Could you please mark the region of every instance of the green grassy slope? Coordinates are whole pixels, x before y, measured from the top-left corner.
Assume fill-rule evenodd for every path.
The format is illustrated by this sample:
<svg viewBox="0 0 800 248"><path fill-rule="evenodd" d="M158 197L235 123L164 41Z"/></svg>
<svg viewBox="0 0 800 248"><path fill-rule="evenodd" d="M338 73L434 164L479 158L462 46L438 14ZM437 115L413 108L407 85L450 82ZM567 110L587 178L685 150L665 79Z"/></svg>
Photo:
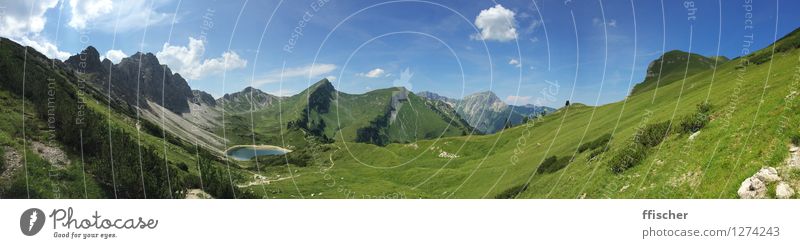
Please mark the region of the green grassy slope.
<svg viewBox="0 0 800 248"><path fill-rule="evenodd" d="M469 125L453 112L438 107L432 102L415 95L409 92L408 101L403 103L394 122L389 125L387 132L392 142L406 143L413 142L424 139L432 139L442 137L465 135L469 134Z"/></svg>
<svg viewBox="0 0 800 248"><path fill-rule="evenodd" d="M755 52L747 56L750 63L761 64L768 61L772 58L773 52L774 51L776 56L786 56L788 52L797 48L800 47L800 29L796 29L783 37L779 39L773 44L764 49Z"/></svg>
<svg viewBox="0 0 800 248"><path fill-rule="evenodd" d="M408 92L408 101L402 101L396 110L398 113L395 121L388 120L391 110L391 97L406 90L398 88L390 88L371 91L363 94L349 94L336 91L328 80L323 79L297 95L287 97L267 108L252 112L226 113L225 134L231 141L229 145L240 144L252 144L254 137L257 144L289 145L295 147L303 147L308 145L308 135L319 137L323 141L339 140L369 142L379 144L391 142L408 142L420 139L427 139L442 136L453 136L465 134L469 129L463 121L453 120L454 116L446 113L442 114L424 100ZM360 131L362 137L371 132L382 138L381 143L358 137ZM217 133L222 134L221 126Z"/></svg>
<svg viewBox="0 0 800 248"><path fill-rule="evenodd" d="M218 192L233 191L229 183L213 182L209 179L205 185L200 181L197 160L199 154L206 151L162 131L156 124L143 120L137 121L135 109L117 100L111 102L84 79L92 75L76 74L59 62L54 62L31 48L26 48L4 38L0 40L0 94L4 106L0 121L0 148L6 151L12 150L25 158L15 164L20 167L0 180L0 197L7 198L182 198L187 188L220 189ZM40 152L33 151L33 142L47 144L63 152L70 162L62 166L55 166ZM206 170L222 170L224 164L217 159L206 161ZM235 170L229 178L236 179L242 176ZM4 168L13 166L5 163L9 156L4 154Z"/></svg>
<svg viewBox="0 0 800 248"><path fill-rule="evenodd" d="M800 123L800 116L796 96L799 86L797 69L800 50L786 50L765 63L745 65L744 57L721 64L716 70L710 69L691 73L686 77L666 77L672 82L663 82L658 90L647 89L630 96L627 100L596 107L577 105L561 109L541 119L491 135L456 137L420 141L409 144L392 144L384 147L348 142L337 142L314 156L318 161L331 160L316 167L292 169L292 179L274 181L268 187L274 189L272 197L299 197L364 198L383 197L480 198L484 197L557 198L735 198L740 183L763 166L780 166L787 156L790 137L799 131L792 123ZM626 146L641 127L657 123L670 123L674 127L661 143L649 149L646 156L632 167L620 173L611 172L615 156L626 153ZM712 104L708 124L690 141L689 134L678 131L682 120L696 111L696 105L706 102ZM564 167L553 172L535 173L540 164L550 155L573 160ZM598 154L591 150L578 153L578 147L608 134L612 135L607 152ZM441 153L457 154L457 158L441 157ZM592 159L587 158L593 153L598 156Z"/></svg>
<svg viewBox="0 0 800 248"><path fill-rule="evenodd" d="M725 57L714 58L710 58L697 54L677 50L673 50L666 53L648 65L647 74L644 81L634 86L631 95L636 94L678 81L686 75L690 75L707 70L727 61Z"/></svg>
<svg viewBox="0 0 800 248"><path fill-rule="evenodd" d="M216 197L291 198L692 198L735 198L740 183L763 166L780 166L787 156L789 140L800 132L794 123L800 123L797 93L800 89L800 51L794 48L800 38L795 31L773 47L705 69L663 77L659 88L640 90L623 101L595 107L575 104L526 123L489 135L460 136L465 129L445 127L459 122L446 119L413 93L400 107L395 121L378 128L395 142L384 146L355 142L359 130L386 116L391 97L399 89L387 89L356 95L338 92L326 81L316 84L303 93L283 99L276 106L253 112L227 114L224 130L231 141L228 145L251 143L254 135L257 143L298 147L296 151L283 156L262 157L250 162L223 161L192 145L163 133L155 124L136 121L135 109L114 102L110 104L95 89L79 87L79 75L51 66L51 61L31 49L26 61L23 47L4 39L0 42L0 99L4 104L0 125L0 148L26 152L28 182L18 170L11 178L0 181L0 197L26 198L29 191L34 198L56 198L55 190L70 198L95 197L144 197L180 197L185 188L202 188ZM57 90L55 145L64 150L73 163L53 174L47 161L33 151L28 141L44 141L48 136L47 92L50 86ZM635 154L628 151L635 134L647 126L658 123L671 125L672 129L659 144L655 144L627 170L616 173L610 169L618 164L620 155ZM690 133L680 131L687 116L695 114L698 103L711 103L707 122L691 140ZM78 114L78 105L88 121L85 125L73 125L65 121ZM794 171L788 176L796 190L800 173ZM598 143L598 148L578 149L586 143ZM606 152L601 138L610 135ZM334 143L320 142L319 137L332 138ZM80 142L79 130L83 130L84 139L94 142ZM442 138L430 130L446 130ZM25 126L21 124L25 103ZM21 88L23 75L28 83ZM87 175L85 191L82 175ZM48 86L48 77L56 81ZM756 58L762 63L751 63Z"/></svg>

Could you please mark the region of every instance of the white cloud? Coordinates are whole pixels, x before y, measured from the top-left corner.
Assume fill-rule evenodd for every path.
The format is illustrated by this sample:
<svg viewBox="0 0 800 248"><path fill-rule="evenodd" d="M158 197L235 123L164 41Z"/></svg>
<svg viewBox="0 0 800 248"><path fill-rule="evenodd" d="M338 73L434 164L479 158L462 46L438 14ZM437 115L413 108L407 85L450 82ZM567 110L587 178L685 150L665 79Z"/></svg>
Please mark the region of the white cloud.
<svg viewBox="0 0 800 248"><path fill-rule="evenodd" d="M60 51L56 45L40 37L36 36L32 38L26 37L21 37L19 42L24 45L29 46L50 58L55 58L63 60L66 60L71 54L67 52Z"/></svg>
<svg viewBox="0 0 800 248"><path fill-rule="evenodd" d="M281 81L281 78L286 79L290 78L303 77L315 78L329 73L335 70L337 66L333 64L316 64L312 65L309 65L298 67L287 68L282 71L278 70L270 72L258 79L257 79L250 83L255 86L259 86L265 84L276 83Z"/></svg>
<svg viewBox="0 0 800 248"><path fill-rule="evenodd" d="M368 71L370 72L362 73L357 73L356 75L364 77L372 78L376 78L384 75L386 71L380 68L375 68L375 69Z"/></svg>
<svg viewBox="0 0 800 248"><path fill-rule="evenodd" d="M593 18L592 20L592 24L597 27L603 27L603 20L599 18ZM614 19L609 19L607 23L605 23L608 27L612 27L613 28L617 27L617 21Z"/></svg>
<svg viewBox="0 0 800 248"><path fill-rule="evenodd" d="M59 50L56 44L53 43L40 34L44 29L47 19L45 15L48 9L55 8L58 4L59 0L43 0L39 1L6 1L0 6L3 13L0 16L0 36L6 37L19 43L33 48L50 58L67 59L70 53Z"/></svg>
<svg viewBox="0 0 800 248"><path fill-rule="evenodd" d="M71 10L71 18L67 25L76 29L85 29L88 22L111 12L113 8L113 4L111 0L70 0L69 3Z"/></svg>
<svg viewBox="0 0 800 248"><path fill-rule="evenodd" d="M335 76L330 75L328 76L324 77L330 81L336 81L337 77Z"/></svg>
<svg viewBox="0 0 800 248"><path fill-rule="evenodd" d="M516 27L516 22L514 18L515 13L499 4L498 4L488 9L482 10L476 18L474 24L480 29L480 33L470 36L474 39L483 40L508 41L514 40L517 38L518 34Z"/></svg>
<svg viewBox="0 0 800 248"><path fill-rule="evenodd" d="M508 104L517 105L523 105L531 103L532 97L530 96L526 96L508 95L505 100Z"/></svg>
<svg viewBox="0 0 800 248"><path fill-rule="evenodd" d="M297 91L289 89L279 89L275 91L267 91L268 94L276 96L289 96L294 95Z"/></svg>
<svg viewBox="0 0 800 248"><path fill-rule="evenodd" d="M164 44L161 51L157 52L156 55L162 63L169 65L172 69L178 72L183 76L189 79L200 79L206 76L217 74L230 70L246 67L247 61L241 58L234 52L228 51L223 53L221 57L209 59L202 59L205 52L205 41L189 37L189 46L174 46L167 43Z"/></svg>
<svg viewBox="0 0 800 248"><path fill-rule="evenodd" d="M521 63L516 59L512 58L508 63L510 65L512 65L518 68L521 67Z"/></svg>
<svg viewBox="0 0 800 248"><path fill-rule="evenodd" d="M40 1L4 1L0 7L3 7L3 14L0 18L0 35L8 37L20 37L32 34L40 33L44 28L47 19L44 15L47 10L54 7L58 4L58 0L44 0Z"/></svg>
<svg viewBox="0 0 800 248"><path fill-rule="evenodd" d="M525 33L532 33L542 26L542 22L538 19L535 19L530 22L530 23L525 29Z"/></svg>
<svg viewBox="0 0 800 248"><path fill-rule="evenodd" d="M98 28L102 31L107 32L124 32L132 30L136 30L151 26L168 23L172 20L173 14L159 12L155 9L170 2L166 0L142 1L120 1L114 2L110 0L69 0L71 18L68 23L69 26L76 29Z"/></svg>
<svg viewBox="0 0 800 248"><path fill-rule="evenodd" d="M122 58L128 57L125 53L120 50L110 50L106 52L105 57L115 64L120 62Z"/></svg>

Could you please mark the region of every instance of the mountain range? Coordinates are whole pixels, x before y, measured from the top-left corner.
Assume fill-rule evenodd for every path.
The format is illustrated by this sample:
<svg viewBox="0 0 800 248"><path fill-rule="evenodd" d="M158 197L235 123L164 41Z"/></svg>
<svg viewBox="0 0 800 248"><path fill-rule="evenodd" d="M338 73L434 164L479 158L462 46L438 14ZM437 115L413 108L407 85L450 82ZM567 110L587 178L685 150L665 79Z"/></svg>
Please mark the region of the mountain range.
<svg viewBox="0 0 800 248"><path fill-rule="evenodd" d="M491 92L476 93L463 99L452 99L428 92L414 93L398 86L354 95L339 91L325 78L298 94L280 98L251 87L216 99L209 94L190 88L184 79L148 53L137 53L116 64L101 59L92 46L62 62L0 37L0 148L0 198L184 198L191 192L200 192L216 198L382 198L395 195L411 198L797 198L796 190L800 190L800 133L791 124L800 122L798 98L797 59L800 55L800 31L795 30L764 49L731 60L678 51L668 52L650 64L647 76L624 100L599 106L571 104L557 110L504 104ZM225 151L234 145L277 145L292 150L283 156L266 155L245 161L233 160ZM528 125L510 124L528 115Z"/></svg>
<svg viewBox="0 0 800 248"><path fill-rule="evenodd" d="M64 61L66 65L83 74L98 92L104 92L111 99L120 99L147 120L162 125L166 130L190 141L200 142L216 151L224 150L228 143L276 143L281 139L293 146L306 144L308 134L327 142L339 137L346 141L371 143L382 145L397 142L411 142L416 140L461 135L475 132L472 127L448 106L426 100L403 88L380 89L362 94L349 94L337 91L327 79L323 79L297 95L286 97L274 96L252 87L248 87L239 92L227 94L216 100L206 92L191 89L185 79L165 66L151 53L137 53L114 64L106 59L101 62L98 51L92 46ZM522 119L515 115L512 123L519 123ZM496 114L490 118L508 118ZM250 116L255 117L259 121L250 121ZM495 120L490 122L505 122Z"/></svg>
<svg viewBox="0 0 800 248"><path fill-rule="evenodd" d="M485 91L476 93L466 96L462 99L455 99L442 96L432 92L423 91L416 94L428 99L445 102L449 105L472 126L484 133L494 133L506 127L520 124L526 119L550 112L555 111L555 109L547 106L537 106L530 104L519 106L509 105L504 102L493 91Z"/></svg>

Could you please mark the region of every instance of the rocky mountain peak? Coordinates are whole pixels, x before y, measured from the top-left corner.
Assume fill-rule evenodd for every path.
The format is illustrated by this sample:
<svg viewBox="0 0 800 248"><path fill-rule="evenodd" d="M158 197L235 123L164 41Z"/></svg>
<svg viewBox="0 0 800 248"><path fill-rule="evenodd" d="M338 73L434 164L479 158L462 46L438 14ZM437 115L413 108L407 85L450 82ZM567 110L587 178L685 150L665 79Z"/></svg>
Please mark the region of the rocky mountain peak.
<svg viewBox="0 0 800 248"><path fill-rule="evenodd" d="M326 78L321 79L321 80L309 87L309 90L316 91L320 90L327 91L335 91L335 87L332 84L327 78Z"/></svg>
<svg viewBox="0 0 800 248"><path fill-rule="evenodd" d="M72 56L67 59L65 63L70 66L74 69L80 72L87 73L95 73L106 74L108 67L104 67L103 64L100 60L100 56L98 51L92 46L88 46L88 47L78 54Z"/></svg>
<svg viewBox="0 0 800 248"><path fill-rule="evenodd" d="M147 99L175 113L189 113L189 102L193 97L191 89L186 81L179 74L175 74L165 65L161 65L154 54L138 52L121 60L119 64L114 64L106 58L100 63L99 56L94 48L90 47L85 50L87 54L97 54L86 64L91 64L91 68L100 68L89 72L110 73L111 80L104 76L98 78L95 83L107 89L109 81L112 85L113 94L132 105L147 108ZM80 54L72 57L80 59ZM110 71L106 72L108 67L112 67Z"/></svg>
<svg viewBox="0 0 800 248"><path fill-rule="evenodd" d="M199 90L192 90L193 99L192 102L196 104L203 105L207 105L213 107L217 105L216 101L213 97L213 96L206 92Z"/></svg>
<svg viewBox="0 0 800 248"><path fill-rule="evenodd" d="M466 96L462 101L466 104L472 106L481 105L490 107L493 111L498 112L503 111L509 106L499 98L494 92L490 91L483 91Z"/></svg>
<svg viewBox="0 0 800 248"><path fill-rule="evenodd" d="M248 86L241 91L233 93L226 94L221 98L216 100L217 104L223 104L226 110L235 112L240 111L245 111L256 110L270 106L278 100L278 97L271 95L253 87Z"/></svg>

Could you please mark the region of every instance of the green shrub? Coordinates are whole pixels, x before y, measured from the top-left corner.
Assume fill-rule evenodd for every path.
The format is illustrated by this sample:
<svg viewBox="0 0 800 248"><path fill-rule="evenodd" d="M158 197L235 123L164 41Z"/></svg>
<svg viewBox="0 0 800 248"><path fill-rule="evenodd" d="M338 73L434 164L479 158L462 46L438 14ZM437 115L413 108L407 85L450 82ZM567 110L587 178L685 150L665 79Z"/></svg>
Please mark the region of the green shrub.
<svg viewBox="0 0 800 248"><path fill-rule="evenodd" d="M505 190L499 194L495 196L495 199L512 199L516 198L519 194L523 192L528 188L528 184L526 183L527 184L518 185Z"/></svg>
<svg viewBox="0 0 800 248"><path fill-rule="evenodd" d="M684 117L680 123L680 132L687 134L695 133L707 125L710 120L709 115L711 108L711 103L702 103L697 105L697 111L694 113Z"/></svg>
<svg viewBox="0 0 800 248"><path fill-rule="evenodd" d="M621 173L628 169L629 169L636 165L642 160L646 157L648 148L642 144L637 142L630 142L623 149L619 151L611 158L609 162L611 169L612 173Z"/></svg>
<svg viewBox="0 0 800 248"><path fill-rule="evenodd" d="M555 172L566 167L571 161L571 157L565 157L559 158L555 156L550 156L541 163L537 169L537 173L550 173Z"/></svg>
<svg viewBox="0 0 800 248"><path fill-rule="evenodd" d="M590 142L582 144L578 147L578 152L581 153L588 150L593 150L599 147L604 146L609 142L611 138L611 134L607 133Z"/></svg>
<svg viewBox="0 0 800 248"><path fill-rule="evenodd" d="M237 198L238 189L232 181L232 175L230 175L230 168L226 168L221 166L216 166L212 163L213 159L213 155L205 149L200 149L197 163L200 173L200 177L202 185L204 191L216 198L229 199Z"/></svg>
<svg viewBox="0 0 800 248"><path fill-rule="evenodd" d="M793 134L791 138L791 143L796 146L800 146L800 134Z"/></svg>
<svg viewBox="0 0 800 248"><path fill-rule="evenodd" d="M189 188L197 188L201 189L205 187L200 183L201 179L199 175L189 174L185 174L185 179L184 177L185 185Z"/></svg>
<svg viewBox="0 0 800 248"><path fill-rule="evenodd" d="M699 113L696 113L683 117L680 123L680 132L686 134L691 134L696 132L703 128L707 124L708 120L704 114Z"/></svg>
<svg viewBox="0 0 800 248"><path fill-rule="evenodd" d="M177 166L180 169L186 172L188 172L189 168L187 164L183 162L179 162Z"/></svg>
<svg viewBox="0 0 800 248"><path fill-rule="evenodd" d="M708 102L704 102L697 105L697 111L698 113L709 114L712 108L712 104Z"/></svg>
<svg viewBox="0 0 800 248"><path fill-rule="evenodd" d="M603 146L603 148L593 150L589 155L588 154L587 160L592 160L601 154L602 154L609 150L611 148L608 146Z"/></svg>
<svg viewBox="0 0 800 248"><path fill-rule="evenodd" d="M662 123L650 124L641 129L635 134L634 138L635 142L641 144L647 148L654 147L660 144L669 134L670 126L670 122L660 122Z"/></svg>

